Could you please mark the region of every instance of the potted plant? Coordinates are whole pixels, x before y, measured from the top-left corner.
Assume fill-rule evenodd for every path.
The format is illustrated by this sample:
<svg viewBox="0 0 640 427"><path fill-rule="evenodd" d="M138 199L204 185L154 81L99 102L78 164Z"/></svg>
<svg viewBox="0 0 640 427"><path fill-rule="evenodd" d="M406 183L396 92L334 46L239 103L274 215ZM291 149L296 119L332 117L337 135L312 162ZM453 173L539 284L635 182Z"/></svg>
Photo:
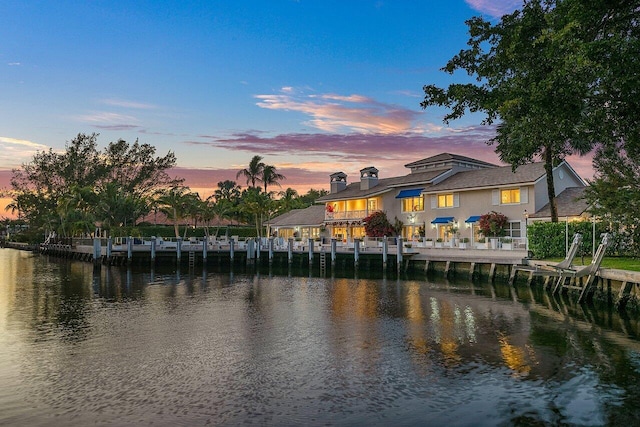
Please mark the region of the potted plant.
<svg viewBox="0 0 640 427"><path fill-rule="evenodd" d="M476 248L479 249L487 249L486 238L482 237L481 239L480 237L476 243Z"/></svg>
<svg viewBox="0 0 640 427"><path fill-rule="evenodd" d="M502 249L507 250L511 250L512 248L512 239L509 237L502 237L500 240Z"/></svg>
<svg viewBox="0 0 640 427"><path fill-rule="evenodd" d="M437 238L435 245L436 248L442 248L442 244L443 240L442 238Z"/></svg>
<svg viewBox="0 0 640 427"><path fill-rule="evenodd" d="M462 238L459 244L459 248L462 249L466 249L469 242L469 238Z"/></svg>
<svg viewBox="0 0 640 427"><path fill-rule="evenodd" d="M499 212L492 211L481 216L479 222L479 228L482 235L490 239L492 249L496 249L498 245L498 238L504 235L507 227L508 221L507 217Z"/></svg>

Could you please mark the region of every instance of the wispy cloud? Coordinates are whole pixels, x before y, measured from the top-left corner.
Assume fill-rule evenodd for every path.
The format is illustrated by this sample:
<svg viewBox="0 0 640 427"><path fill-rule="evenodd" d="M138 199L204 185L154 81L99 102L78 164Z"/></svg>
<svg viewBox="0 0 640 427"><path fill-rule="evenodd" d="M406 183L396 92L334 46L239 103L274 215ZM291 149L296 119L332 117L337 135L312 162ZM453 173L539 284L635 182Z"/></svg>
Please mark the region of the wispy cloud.
<svg viewBox="0 0 640 427"><path fill-rule="evenodd" d="M7 165L11 165L11 167L16 167L21 163L26 161L39 151L49 150L47 146L27 140L8 137L0 136L0 164Z"/></svg>
<svg viewBox="0 0 640 427"><path fill-rule="evenodd" d="M19 62L10 62L6 65L11 66L20 66L23 65Z"/></svg>
<svg viewBox="0 0 640 427"><path fill-rule="evenodd" d="M101 103L112 106L118 107L122 107L126 108L135 109L149 110L159 108L155 105L133 101L118 99L110 98L108 99L102 99Z"/></svg>
<svg viewBox="0 0 640 427"><path fill-rule="evenodd" d="M94 127L105 130L115 131L119 131L134 130L140 128L140 126L127 124L119 124L115 125L94 125Z"/></svg>
<svg viewBox="0 0 640 427"><path fill-rule="evenodd" d="M97 128L108 130L129 130L139 128L139 121L136 117L129 115L111 112L93 112L83 115L75 116L74 119L92 125Z"/></svg>
<svg viewBox="0 0 640 427"><path fill-rule="evenodd" d="M511 13L522 6L523 0L465 0L470 7L479 12L498 18L502 17L503 15Z"/></svg>
<svg viewBox="0 0 640 427"><path fill-rule="evenodd" d="M367 134L396 134L410 132L420 112L393 105L382 103L363 95L317 94L307 95L295 93L294 89L290 87L284 87L280 94L270 94L256 95L259 107L273 110L294 111L302 113L311 117L305 124L327 132L355 132Z"/></svg>

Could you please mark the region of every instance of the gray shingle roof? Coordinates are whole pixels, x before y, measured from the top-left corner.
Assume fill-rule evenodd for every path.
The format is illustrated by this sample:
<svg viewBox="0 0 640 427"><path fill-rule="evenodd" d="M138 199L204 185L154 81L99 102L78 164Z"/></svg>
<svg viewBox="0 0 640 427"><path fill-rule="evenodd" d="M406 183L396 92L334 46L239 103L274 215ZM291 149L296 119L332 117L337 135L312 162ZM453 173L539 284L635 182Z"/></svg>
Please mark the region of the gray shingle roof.
<svg viewBox="0 0 640 427"><path fill-rule="evenodd" d="M563 192L556 196L556 200L559 217L572 217L582 215L587 209L590 206L584 198L586 187L571 187L564 190ZM551 218L550 204L545 204L540 210L529 216L531 218Z"/></svg>
<svg viewBox="0 0 640 427"><path fill-rule="evenodd" d="M405 167L410 168L418 166L423 165L434 163L448 162L455 161L459 161L467 163L473 163L483 165L489 167L495 167L496 165L479 160L464 156L455 154L447 153L442 153L437 155L416 161L406 164Z"/></svg>
<svg viewBox="0 0 640 427"><path fill-rule="evenodd" d="M433 179L446 172L446 170L438 170L419 173L414 173L403 176L379 179L377 185L367 190L360 190L360 181L349 184L345 190L318 198L316 202L322 202L338 200L361 198L390 191L397 187L404 187L420 185L427 185L431 183Z"/></svg>
<svg viewBox="0 0 640 427"><path fill-rule="evenodd" d="M320 226L323 224L325 217L325 205L314 205L304 209L295 209L271 219L267 223L271 226L283 227L290 226Z"/></svg>
<svg viewBox="0 0 640 427"><path fill-rule="evenodd" d="M532 163L518 167L514 173L510 166L499 167L466 171L462 171L433 186L428 189L428 193L435 192L490 187L519 184L532 183L545 176L544 163Z"/></svg>

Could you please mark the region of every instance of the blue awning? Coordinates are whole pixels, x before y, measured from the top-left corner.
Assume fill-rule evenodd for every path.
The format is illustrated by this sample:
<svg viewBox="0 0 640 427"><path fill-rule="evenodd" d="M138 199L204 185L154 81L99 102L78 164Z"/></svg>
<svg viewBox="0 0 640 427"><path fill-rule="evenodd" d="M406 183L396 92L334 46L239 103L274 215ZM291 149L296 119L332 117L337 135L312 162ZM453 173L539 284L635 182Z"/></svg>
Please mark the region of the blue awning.
<svg viewBox="0 0 640 427"><path fill-rule="evenodd" d="M474 223L479 221L481 217L482 216L470 216L469 218L465 220L465 223Z"/></svg>
<svg viewBox="0 0 640 427"><path fill-rule="evenodd" d="M420 188L416 189L413 189L401 190L397 196L395 197L398 199L414 197L416 197L420 196L424 188Z"/></svg>
<svg viewBox="0 0 640 427"><path fill-rule="evenodd" d="M430 222L433 224L445 224L450 223L454 221L454 217L436 217L435 219Z"/></svg>

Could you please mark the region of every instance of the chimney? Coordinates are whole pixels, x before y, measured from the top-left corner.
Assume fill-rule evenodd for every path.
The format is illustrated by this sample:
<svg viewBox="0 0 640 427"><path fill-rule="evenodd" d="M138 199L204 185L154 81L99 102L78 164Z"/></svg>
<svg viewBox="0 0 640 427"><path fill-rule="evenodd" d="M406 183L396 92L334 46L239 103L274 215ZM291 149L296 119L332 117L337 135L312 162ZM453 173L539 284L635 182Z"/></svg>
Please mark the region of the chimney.
<svg viewBox="0 0 640 427"><path fill-rule="evenodd" d="M337 193L346 189L347 185L347 175L342 172L338 172L330 175L330 194Z"/></svg>
<svg viewBox="0 0 640 427"><path fill-rule="evenodd" d="M372 166L360 170L361 177L360 178L360 190L368 190L376 186L378 182L378 171L379 170Z"/></svg>

